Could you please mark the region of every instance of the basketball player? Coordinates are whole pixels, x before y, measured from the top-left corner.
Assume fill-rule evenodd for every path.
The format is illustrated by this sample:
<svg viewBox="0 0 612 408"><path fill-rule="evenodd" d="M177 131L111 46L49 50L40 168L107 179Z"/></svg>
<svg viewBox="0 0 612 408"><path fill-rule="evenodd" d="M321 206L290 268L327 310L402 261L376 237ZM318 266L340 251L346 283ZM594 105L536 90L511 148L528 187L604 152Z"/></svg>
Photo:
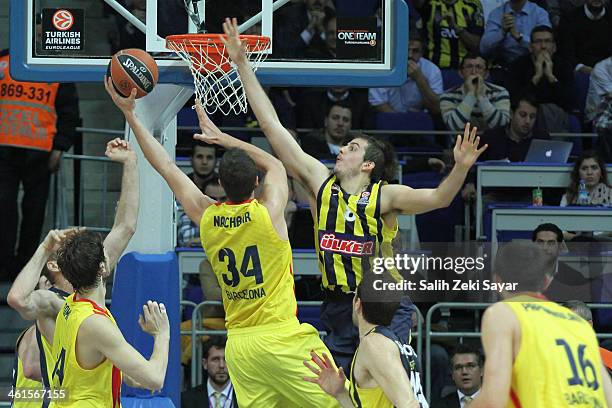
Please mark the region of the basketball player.
<svg viewBox="0 0 612 408"><path fill-rule="evenodd" d="M504 300L489 307L484 314L482 322L482 341L486 357L483 384L480 392L468 408L523 407L535 408L588 407L601 407L612 406L612 382L602 362L595 333L589 323L568 309L545 299L542 293L550 283L555 267L555 259L534 243L514 241L502 246L497 253L494 268L494 279L502 283L516 283L517 291L503 293Z"/></svg>
<svg viewBox="0 0 612 408"><path fill-rule="evenodd" d="M15 382L20 382L20 376L24 375L42 382L45 389L49 389L51 372L55 363L51 351L57 314L68 295L74 291L72 286L61 274L57 265L57 251L62 240L75 230L51 230L28 263L20 273L11 287L7 299L10 306L20 313L21 317L27 320L35 320L36 324L27 331L16 349L23 366L21 370L15 370L17 377ZM109 264L111 271L125 249L135 230L138 216L139 198L139 181L136 156L127 142L117 138L108 142L105 154L112 160L123 165L123 172L121 194L118 204L113 227L104 241L104 245L109 256ZM40 280L50 283L48 290L35 289ZM42 406L46 407L50 401L45 399ZM47 277L41 279L41 273Z"/></svg>
<svg viewBox="0 0 612 408"><path fill-rule="evenodd" d="M176 165L156 139L149 133L135 113L135 91L127 98L119 96L108 79L105 85L115 104L124 114L147 160L166 181L193 222L199 223L202 244L222 289L228 339L226 349L226 361L240 407L275 407L302 406L325 407L338 406L337 402L314 384L307 384L300 379L309 372L302 363L310 351L328 352L314 327L307 324L300 324L296 317L297 304L295 299L291 249L284 214L288 198L288 184L284 167L277 159L262 150L223 133L209 120L200 104L195 105L203 133L194 138L227 148L219 168L220 182L226 193L228 201L219 204L202 193ZM254 190L259 183L257 167L265 172L260 199L254 199Z"/></svg>
<svg viewBox="0 0 612 408"><path fill-rule="evenodd" d="M375 291L373 274L367 274L357 287L353 302L353 324L358 327L360 342L351 366L349 391L345 387L345 376L342 368L336 370L327 355L323 354L323 359L316 352L311 352L312 360L318 367L313 366L306 361L304 363L317 377L304 379L309 382L318 384L324 391L333 396L346 408L360 407L367 408L429 408L422 391L419 372L416 364L416 354L410 345L400 340L396 334L388 328L400 304L401 296L395 291ZM383 275L377 275L375 279L381 279ZM389 275L387 281L392 279Z"/></svg>
<svg viewBox="0 0 612 408"><path fill-rule="evenodd" d="M227 19L223 26L227 36L226 49L232 61L236 64L250 104L265 135L290 175L303 184L310 193L309 202L316 232L316 248L325 291L321 317L328 330L326 341L336 361L347 370L357 345L358 336L351 323L352 297L349 293L355 290L364 272L371 269L372 257L393 257L391 243L398 231L397 214L417 214L448 206L462 186L469 169L487 146L478 149L479 139L476 135L476 128L466 127L463 137L458 135L454 150L455 165L447 178L435 189L412 189L408 186L385 184L394 178L396 173L395 154L392 147L370 136L360 135L339 149L333 173L317 159L305 153L279 120L274 109L251 68L238 35L236 19ZM403 341L408 341L412 311L411 302L406 298L402 302L391 327Z"/></svg>
<svg viewBox="0 0 612 408"><path fill-rule="evenodd" d="M125 340L109 310L104 305L106 290L106 281L110 274L109 259L100 234L84 230L76 232L65 239L58 251L57 263L62 274L74 288L74 293L67 297L57 317L53 341L53 354L56 359L52 372L51 383L53 393L65 390L66 396L52 400L50 407L120 407L120 393L123 371L127 385L153 390L162 389L168 360L169 334L169 323L164 304L149 301L143 307L143 312L138 321L140 327L154 338L153 353L148 361Z"/></svg>

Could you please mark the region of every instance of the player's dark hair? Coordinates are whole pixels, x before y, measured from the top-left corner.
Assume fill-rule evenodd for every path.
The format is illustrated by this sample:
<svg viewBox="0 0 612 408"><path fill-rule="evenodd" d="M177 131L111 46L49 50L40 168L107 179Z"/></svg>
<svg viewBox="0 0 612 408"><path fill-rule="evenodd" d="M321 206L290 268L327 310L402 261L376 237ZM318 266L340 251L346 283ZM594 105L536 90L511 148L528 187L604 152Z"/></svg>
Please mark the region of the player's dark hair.
<svg viewBox="0 0 612 408"><path fill-rule="evenodd" d="M202 355L204 359L208 358L208 354L212 347L215 347L221 349L225 349L227 340L226 336L220 335L213 335L207 340L202 343L203 348L202 349Z"/></svg>
<svg viewBox="0 0 612 408"><path fill-rule="evenodd" d="M453 358L458 354L472 354L476 356L477 363L482 368L484 364L484 356L480 348L467 344L459 344L454 348L452 353L450 357L451 368L453 363Z"/></svg>
<svg viewBox="0 0 612 408"><path fill-rule="evenodd" d="M237 148L229 149L224 155L219 166L219 175L221 183L229 200L234 203L242 202L249 199L255 188L258 171L254 161L244 150Z"/></svg>
<svg viewBox="0 0 612 408"><path fill-rule="evenodd" d="M363 318L368 322L375 325L389 326L396 312L400 305L402 291L386 289L384 289L383 283L389 283L396 282L386 270L381 274L376 274L371 271L366 272L364 271L362 280L356 289L356 297L361 301Z"/></svg>
<svg viewBox="0 0 612 408"><path fill-rule="evenodd" d="M544 288L545 276L553 276L556 264L556 260L554 256L535 243L526 241L512 241L502 245L497 252L494 267L494 275L497 275L505 283L517 283L515 292L541 292Z"/></svg>
<svg viewBox="0 0 612 408"><path fill-rule="evenodd" d="M533 38L535 33L542 32L546 32L551 34L553 38L554 41L555 39L555 34L552 28L548 26L544 25L540 25L533 28L530 34L530 41L533 42Z"/></svg>
<svg viewBox="0 0 612 408"><path fill-rule="evenodd" d="M57 253L57 260L58 266L62 274L70 283L77 292L82 293L96 287L100 284L100 278L101 266L105 261L105 257L102 236L98 233L90 231L79 231L74 234L65 240L60 247Z"/></svg>
<svg viewBox="0 0 612 408"><path fill-rule="evenodd" d="M552 232L556 234L556 241L560 244L563 240L563 233L561 229L556 225L552 223L545 223L538 225L532 234L532 242L535 242L537 239L537 235L538 233L543 231Z"/></svg>
<svg viewBox="0 0 612 408"><path fill-rule="evenodd" d="M398 165L394 147L389 143L365 134L358 134L353 137L353 139L359 138L366 141L367 145L365 146L364 161L372 161L375 165L370 177L372 181L376 182L381 180L390 182L396 178Z"/></svg>

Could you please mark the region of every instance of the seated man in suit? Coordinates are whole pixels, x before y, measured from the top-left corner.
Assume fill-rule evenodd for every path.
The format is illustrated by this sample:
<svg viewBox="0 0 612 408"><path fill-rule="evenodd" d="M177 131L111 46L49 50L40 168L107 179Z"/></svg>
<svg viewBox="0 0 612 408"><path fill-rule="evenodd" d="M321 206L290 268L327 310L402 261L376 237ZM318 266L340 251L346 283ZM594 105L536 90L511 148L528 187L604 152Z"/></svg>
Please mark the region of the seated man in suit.
<svg viewBox="0 0 612 408"><path fill-rule="evenodd" d="M205 383L185 391L181 394L181 408L215 408L219 407L238 408L232 382L229 377L227 366L225 360L225 356L226 336L212 336L203 344L203 351L202 366L208 377ZM208 401L205 405L202 402L204 398Z"/></svg>
<svg viewBox="0 0 612 408"><path fill-rule="evenodd" d="M471 400L476 397L480 390L482 381L483 371L483 355L479 349L461 344L456 347L451 357L451 366L452 378L457 390L443 398L434 408L465 408Z"/></svg>

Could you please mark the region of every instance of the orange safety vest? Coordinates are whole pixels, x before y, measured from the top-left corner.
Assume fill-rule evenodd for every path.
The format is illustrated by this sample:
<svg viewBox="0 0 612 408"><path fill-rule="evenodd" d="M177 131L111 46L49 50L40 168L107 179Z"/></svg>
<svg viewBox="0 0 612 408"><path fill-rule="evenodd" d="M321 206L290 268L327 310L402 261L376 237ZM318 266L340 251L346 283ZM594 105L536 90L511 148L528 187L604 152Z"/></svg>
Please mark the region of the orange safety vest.
<svg viewBox="0 0 612 408"><path fill-rule="evenodd" d="M57 131L56 125L57 119L55 104L59 83L46 83L20 82L12 79L9 72L9 54L0 57L0 145L5 145L47 151L51 151L54 137Z"/></svg>

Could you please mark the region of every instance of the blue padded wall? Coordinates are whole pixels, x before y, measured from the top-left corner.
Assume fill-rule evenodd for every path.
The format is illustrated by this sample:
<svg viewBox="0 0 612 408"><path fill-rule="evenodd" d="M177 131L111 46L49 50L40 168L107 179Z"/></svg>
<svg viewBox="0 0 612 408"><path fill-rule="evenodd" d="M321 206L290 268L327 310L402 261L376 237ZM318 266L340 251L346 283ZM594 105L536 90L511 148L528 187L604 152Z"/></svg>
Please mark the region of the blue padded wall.
<svg viewBox="0 0 612 408"><path fill-rule="evenodd" d="M122 388L122 399L130 406L163 408L161 407L180 407L181 368L180 359L179 275L177 258L174 252L150 255L132 252L123 256L117 266L114 279L111 310L123 335L128 342L146 358L150 358L153 348L153 337L143 332L138 324L138 317L142 312L142 307L149 299L166 304L171 330L168 365L163 390L152 395L150 391L131 388L124 384Z"/></svg>

